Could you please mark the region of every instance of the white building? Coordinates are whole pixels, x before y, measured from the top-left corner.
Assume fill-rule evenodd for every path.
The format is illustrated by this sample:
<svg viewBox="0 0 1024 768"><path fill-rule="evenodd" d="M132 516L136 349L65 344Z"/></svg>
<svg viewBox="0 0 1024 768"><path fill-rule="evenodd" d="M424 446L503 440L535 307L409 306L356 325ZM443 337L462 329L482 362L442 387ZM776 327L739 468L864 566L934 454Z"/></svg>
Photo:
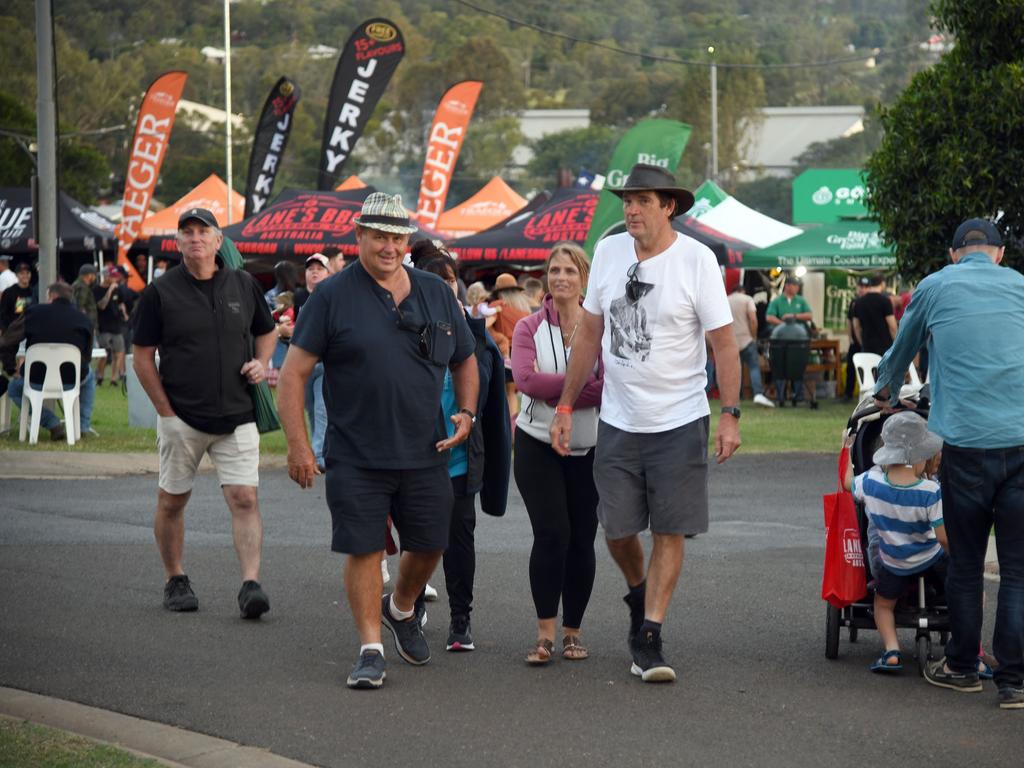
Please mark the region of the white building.
<svg viewBox="0 0 1024 768"><path fill-rule="evenodd" d="M850 136L863 131L865 111L862 106L828 106L824 107L767 107L760 109L756 120L746 126L740 146L741 158L741 174L753 177L760 175L788 177L796 166L796 158L814 143Z"/></svg>

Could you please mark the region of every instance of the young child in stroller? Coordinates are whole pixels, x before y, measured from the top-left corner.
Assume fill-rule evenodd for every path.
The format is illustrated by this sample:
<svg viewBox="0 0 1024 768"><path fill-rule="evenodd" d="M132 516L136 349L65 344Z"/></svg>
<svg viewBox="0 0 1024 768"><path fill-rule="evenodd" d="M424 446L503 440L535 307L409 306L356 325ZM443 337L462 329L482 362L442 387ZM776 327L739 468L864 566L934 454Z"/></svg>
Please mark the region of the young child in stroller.
<svg viewBox="0 0 1024 768"><path fill-rule="evenodd" d="M940 485L925 474L927 466L941 451L942 439L927 429L927 421L910 410L889 415L881 428L882 447L873 454L874 466L854 478L852 461L846 471L845 486L864 507L869 521L869 564L875 577L874 620L884 645L884 651L871 666L871 671L890 674L903 669L894 611L897 600L923 573L940 587L945 578L947 540L943 525ZM877 562L870 543L877 537Z"/></svg>

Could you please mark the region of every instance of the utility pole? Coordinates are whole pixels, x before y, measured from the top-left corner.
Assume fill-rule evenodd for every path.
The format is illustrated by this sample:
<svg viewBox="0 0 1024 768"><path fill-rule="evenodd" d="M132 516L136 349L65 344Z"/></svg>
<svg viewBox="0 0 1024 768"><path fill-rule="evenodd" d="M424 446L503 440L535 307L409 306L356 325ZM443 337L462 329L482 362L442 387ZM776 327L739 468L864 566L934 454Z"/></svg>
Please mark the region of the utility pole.
<svg viewBox="0 0 1024 768"><path fill-rule="evenodd" d="M231 60L230 17L229 0L224 0L224 33L225 55L224 73L225 81L226 141L226 182L228 190L226 205L227 211L226 216L228 225L232 224L232 193L233 189L232 140L231 82Z"/></svg>
<svg viewBox="0 0 1024 768"><path fill-rule="evenodd" d="M58 279L57 249L57 173L56 112L54 93L54 59L52 13L52 0L36 0L37 117L37 155L34 216L38 249L38 272L40 300L45 301L46 287Z"/></svg>

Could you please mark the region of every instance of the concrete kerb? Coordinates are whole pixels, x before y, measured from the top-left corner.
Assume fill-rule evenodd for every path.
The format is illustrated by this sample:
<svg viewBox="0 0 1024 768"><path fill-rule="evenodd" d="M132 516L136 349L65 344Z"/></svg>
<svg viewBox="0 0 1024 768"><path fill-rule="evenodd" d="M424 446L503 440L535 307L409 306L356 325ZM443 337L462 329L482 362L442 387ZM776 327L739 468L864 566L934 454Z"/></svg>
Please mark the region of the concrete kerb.
<svg viewBox="0 0 1024 768"><path fill-rule="evenodd" d="M159 469L159 459L157 453L99 453L48 451L0 451L0 479L94 479L143 474L156 474ZM286 456L264 454L260 459L260 469L282 468L287 466ZM208 457L204 457L200 467L201 472L215 471Z"/></svg>
<svg viewBox="0 0 1024 768"><path fill-rule="evenodd" d="M0 687L0 715L14 720L23 720L72 733L157 761L172 768L235 768L240 765L249 768L310 768L309 765L276 755L260 748L246 746L182 729L84 705L15 689Z"/></svg>

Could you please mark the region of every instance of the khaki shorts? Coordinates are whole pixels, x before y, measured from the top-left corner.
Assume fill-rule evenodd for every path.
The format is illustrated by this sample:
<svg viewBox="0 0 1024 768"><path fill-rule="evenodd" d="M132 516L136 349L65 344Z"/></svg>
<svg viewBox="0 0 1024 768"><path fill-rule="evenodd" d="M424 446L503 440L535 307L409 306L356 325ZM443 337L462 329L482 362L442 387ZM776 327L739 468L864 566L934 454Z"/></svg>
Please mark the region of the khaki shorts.
<svg viewBox="0 0 1024 768"><path fill-rule="evenodd" d="M204 433L191 427L177 416L168 417L158 416L157 435L160 462L159 475L159 488L168 493L177 495L190 492L203 454L208 453L216 468L220 485L258 486L259 444L259 433L255 423L251 422L238 426L233 433L222 435Z"/></svg>
<svg viewBox="0 0 1024 768"><path fill-rule="evenodd" d="M104 349L108 352L119 353L125 352L125 346L123 333L117 332L100 332L98 335L98 346Z"/></svg>

